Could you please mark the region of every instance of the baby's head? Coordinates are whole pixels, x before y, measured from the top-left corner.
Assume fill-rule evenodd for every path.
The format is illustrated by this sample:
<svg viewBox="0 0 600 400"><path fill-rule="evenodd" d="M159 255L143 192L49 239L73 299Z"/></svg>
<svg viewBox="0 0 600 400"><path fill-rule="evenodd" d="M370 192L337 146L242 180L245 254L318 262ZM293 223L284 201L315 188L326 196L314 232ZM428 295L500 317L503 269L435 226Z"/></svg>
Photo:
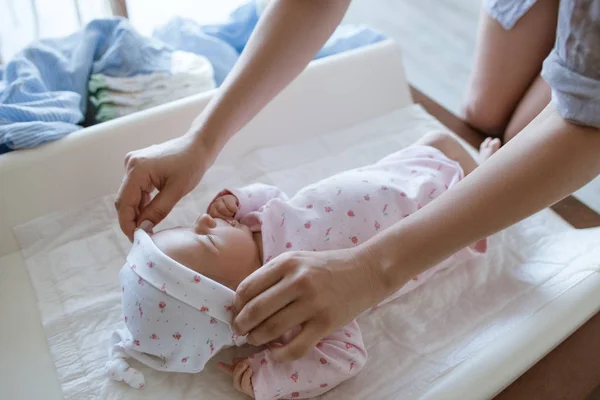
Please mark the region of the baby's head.
<svg viewBox="0 0 600 400"><path fill-rule="evenodd" d="M122 380L135 387L141 387L144 381L140 373L130 368L125 359L131 357L155 369L166 371L195 373L201 371L208 360L224 348L245 343L245 337L238 337L232 330L234 291L238 284L261 265L258 247L249 228L236 222L228 222L202 214L190 228L177 228L165 230L149 235L141 229L135 232L133 245L119 274L122 291L122 308L126 329L117 330L113 335L107 371L111 379Z"/></svg>
<svg viewBox="0 0 600 400"><path fill-rule="evenodd" d="M166 255L184 266L212 279L233 290L237 288L240 282L262 265L260 258L259 249L249 228L235 220L227 221L205 214L200 216L190 228L179 227L160 231L152 235L152 239L158 248Z"/></svg>

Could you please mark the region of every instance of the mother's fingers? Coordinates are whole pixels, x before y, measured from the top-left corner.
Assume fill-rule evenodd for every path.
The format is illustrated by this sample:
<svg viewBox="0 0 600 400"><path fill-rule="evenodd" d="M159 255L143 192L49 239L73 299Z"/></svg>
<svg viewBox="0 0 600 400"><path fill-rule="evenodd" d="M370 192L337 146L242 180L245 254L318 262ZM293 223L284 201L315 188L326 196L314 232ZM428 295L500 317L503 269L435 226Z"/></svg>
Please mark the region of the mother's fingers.
<svg viewBox="0 0 600 400"><path fill-rule="evenodd" d="M124 179L119 189L115 203L115 207L117 211L119 223L122 230L131 241L133 238L133 233L136 227L136 221L140 204L142 200L143 185L130 174L128 174Z"/></svg>
<svg viewBox="0 0 600 400"><path fill-rule="evenodd" d="M248 338L248 343L255 345L262 345L274 340L281 336L286 332L295 327L300 326L304 323L309 320L314 313L310 306L301 301L294 301L269 317L256 328L249 333Z"/></svg>
<svg viewBox="0 0 600 400"><path fill-rule="evenodd" d="M139 221L149 220L153 226L158 225L170 212L183 195L182 190L173 183L168 182L162 187L158 189L160 190L157 194L145 207L140 210L140 214L138 217Z"/></svg>
<svg viewBox="0 0 600 400"><path fill-rule="evenodd" d="M234 306L236 310L243 311L243 309L249 301L280 281L285 275L285 269L289 258L288 253L279 256L244 279L237 287L234 302ZM234 325L235 328L235 320Z"/></svg>
<svg viewBox="0 0 600 400"><path fill-rule="evenodd" d="M149 204L152 199L152 193L144 190L142 193L142 198L140 204L140 209L142 209L148 204Z"/></svg>
<svg viewBox="0 0 600 400"><path fill-rule="evenodd" d="M270 349L272 355L274 359L280 362L290 362L301 358L307 355L314 346L324 337L329 333L321 322L313 318L302 327L302 331L290 342L280 347L274 347Z"/></svg>
<svg viewBox="0 0 600 400"><path fill-rule="evenodd" d="M264 273L254 273L243 281L238 287L236 294L236 308L239 312L234 319L233 328L239 334L245 334L255 328L268 318L289 304L297 298L298 292L290 288L290 279L285 279L280 268L276 267L271 269L257 270Z"/></svg>

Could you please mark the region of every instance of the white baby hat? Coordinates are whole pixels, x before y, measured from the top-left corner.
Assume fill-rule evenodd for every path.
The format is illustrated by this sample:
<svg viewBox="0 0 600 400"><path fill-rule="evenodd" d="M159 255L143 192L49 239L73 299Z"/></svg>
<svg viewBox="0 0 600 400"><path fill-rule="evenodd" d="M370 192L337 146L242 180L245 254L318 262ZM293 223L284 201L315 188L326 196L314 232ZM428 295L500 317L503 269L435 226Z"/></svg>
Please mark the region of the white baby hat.
<svg viewBox="0 0 600 400"><path fill-rule="evenodd" d="M150 367L161 371L194 373L202 371L207 361L224 348L245 344L246 338L235 335L230 327L233 317L232 309L235 292L228 288L180 264L160 251L146 232L138 229L134 235L134 243L124 266L119 273L122 290L122 303L125 328L114 331L109 352L109 360L106 365L107 374L112 379L125 382L131 386L139 388L144 386L144 379L142 374L128 365L126 359L130 357Z"/></svg>

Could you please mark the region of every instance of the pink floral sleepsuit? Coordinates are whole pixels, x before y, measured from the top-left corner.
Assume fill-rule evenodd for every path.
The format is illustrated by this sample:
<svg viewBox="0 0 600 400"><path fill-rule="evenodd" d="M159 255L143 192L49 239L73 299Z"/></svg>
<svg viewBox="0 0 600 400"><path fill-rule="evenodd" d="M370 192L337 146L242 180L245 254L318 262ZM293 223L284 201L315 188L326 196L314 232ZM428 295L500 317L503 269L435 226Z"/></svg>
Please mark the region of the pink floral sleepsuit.
<svg viewBox="0 0 600 400"><path fill-rule="evenodd" d="M290 199L278 188L262 184L253 184L240 189L224 190L217 195L234 194L238 200L239 209L235 218L255 231L262 231L265 263L283 252L297 250L318 251L347 248L360 244L426 205L462 179L463 171L458 163L448 158L437 149L427 146L411 146L388 156L372 165L344 172L303 188ZM252 382L256 399L289 398L309 398L322 394L358 373L366 363L367 355L357 323L353 322L323 339L306 357L293 363L281 364L273 360L268 349L250 357L253 373ZM438 270L446 267L450 263L444 262L416 277L395 294L394 298L415 288ZM466 248L454 255L453 259L468 259L477 254L477 250ZM297 332L290 332L281 338L281 342L288 343ZM485 252L485 240L476 247Z"/></svg>
<svg viewBox="0 0 600 400"><path fill-rule="evenodd" d="M413 146L397 152L372 165L344 172L304 188L290 199L278 188L261 184L254 184L241 189L223 191L218 195L233 194L238 198L239 208L235 218L255 232L262 231L264 263L282 253L295 250L318 251L347 248L360 244L426 205L462 179L464 173L458 163L448 158L437 149L426 146ZM138 230L126 264L120 272L125 328L113 333L106 370L109 377L137 388L143 387L145 382L142 374L128 365L127 358L133 358L157 370L195 373L201 371L208 360L224 348L245 344L245 338L234 335L231 329L232 316L231 307L235 293L228 288L178 263L160 251L145 232ZM310 398L324 393L357 374L365 366L367 355L358 324L353 322L327 336L305 357L295 362L282 364L272 359L268 349L249 357L253 371L252 383L256 399ZM435 272L452 264L444 262L413 279L398 291L393 298L414 289ZM477 254L477 250L466 248L453 255L452 259L465 260ZM282 343L288 343L300 330L295 328L278 339ZM476 246L485 252L485 240Z"/></svg>

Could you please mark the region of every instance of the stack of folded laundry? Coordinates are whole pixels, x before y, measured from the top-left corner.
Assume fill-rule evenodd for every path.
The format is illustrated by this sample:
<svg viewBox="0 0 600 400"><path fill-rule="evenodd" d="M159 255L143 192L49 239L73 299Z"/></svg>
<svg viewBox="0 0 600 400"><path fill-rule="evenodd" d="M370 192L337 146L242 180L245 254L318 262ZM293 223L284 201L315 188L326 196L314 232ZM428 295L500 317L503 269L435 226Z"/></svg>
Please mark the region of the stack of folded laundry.
<svg viewBox="0 0 600 400"><path fill-rule="evenodd" d="M91 75L88 86L89 92L89 100L96 123L110 120L158 105L199 93L214 89L216 85L212 64L206 57L183 51L174 51L171 60L171 68L169 72L157 72L127 77L113 77L99 73Z"/></svg>
<svg viewBox="0 0 600 400"><path fill-rule="evenodd" d="M269 0L247 0L223 22L202 25L188 18L176 17L147 37L137 32L129 20L118 18L92 20L80 31L66 37L36 41L19 53L0 70L0 155L16 149L32 148L61 138L86 126L105 121L220 86L235 64L245 47ZM314 58L321 58L384 40L385 36L365 26L340 26Z"/></svg>

